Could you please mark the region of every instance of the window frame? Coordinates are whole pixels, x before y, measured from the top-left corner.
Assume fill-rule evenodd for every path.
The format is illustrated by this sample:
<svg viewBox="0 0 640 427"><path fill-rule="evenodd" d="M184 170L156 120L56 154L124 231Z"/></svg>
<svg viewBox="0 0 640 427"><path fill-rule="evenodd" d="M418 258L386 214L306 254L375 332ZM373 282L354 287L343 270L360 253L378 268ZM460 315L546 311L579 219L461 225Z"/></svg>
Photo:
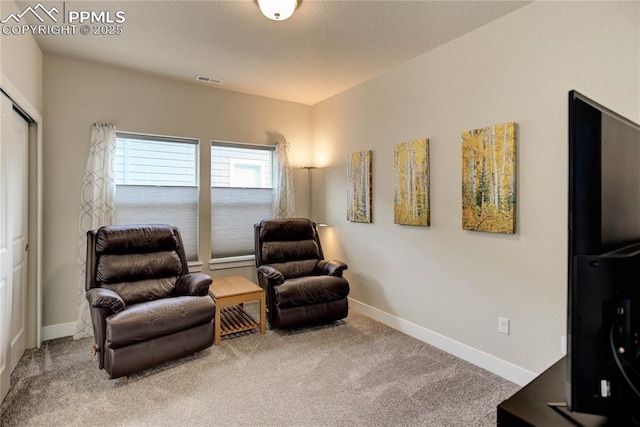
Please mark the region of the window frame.
<svg viewBox="0 0 640 427"><path fill-rule="evenodd" d="M264 189L274 189L275 154L276 146L272 145L257 144L216 140L210 140L210 157L209 161L211 162L213 158L213 147L215 146L258 150L271 152L271 187L257 187ZM211 271L231 268L244 267L250 267L255 266L255 253L250 255L244 255L213 258L210 253L209 268ZM227 186L223 187L213 185L213 168L210 172L210 190L217 187L220 188L252 189L254 187L237 187ZM209 215L212 216L214 207L212 199L210 202L210 210ZM213 239L210 233L211 249L213 253Z"/></svg>
<svg viewBox="0 0 640 427"><path fill-rule="evenodd" d="M199 252L200 242L200 192L201 184L200 149L201 140L199 138L174 136L126 131L116 131L116 139L127 139L145 141L151 141L165 143L177 143L193 145L195 148L194 152L195 156L194 162L195 164L195 185L180 185L174 187L190 187L195 188L197 193L196 200L196 259L186 261L190 272L197 272L202 271L203 262L201 261ZM174 186L138 184L116 184L116 186L146 186L154 188L161 187L166 187L170 188Z"/></svg>
<svg viewBox="0 0 640 427"><path fill-rule="evenodd" d="M256 144L243 142L234 142L211 139L208 147L201 145L202 140L198 138L125 131L116 131L116 139L132 139L173 143L185 143L195 145L195 174L197 193L197 206L196 235L197 259L193 261L188 261L189 271L195 272L204 270L200 247L203 239L208 237L210 243L209 252L209 271L243 267L255 267L255 254L215 258L211 258L211 253L213 249L213 239L210 231L206 236L201 236L202 214L211 217L214 208L213 203L209 200L207 212L201 212L204 207L200 206L203 200L203 184L208 186L208 193L214 187L212 177L212 169L209 169L209 177L202 175L206 170L203 157L209 155L207 161L211 167L213 153L212 148L216 146L221 146L260 150L266 150L271 152L271 163L270 167L271 187L257 187L265 189L274 189L274 175L276 163L275 153L276 149L275 145ZM252 187L230 187L226 188L251 189ZM125 186L134 184L116 184Z"/></svg>

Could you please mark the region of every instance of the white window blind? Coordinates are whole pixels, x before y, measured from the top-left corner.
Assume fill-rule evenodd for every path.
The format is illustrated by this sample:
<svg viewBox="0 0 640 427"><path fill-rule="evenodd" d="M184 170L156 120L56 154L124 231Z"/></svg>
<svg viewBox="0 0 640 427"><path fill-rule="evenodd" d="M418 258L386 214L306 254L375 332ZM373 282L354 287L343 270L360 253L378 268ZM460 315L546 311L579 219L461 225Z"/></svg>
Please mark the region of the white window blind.
<svg viewBox="0 0 640 427"><path fill-rule="evenodd" d="M211 218L212 259L240 256L254 255L253 225L265 218L270 217L273 197L272 179L274 147L220 142L212 142L211 159L211 199L212 203Z"/></svg>
<svg viewBox="0 0 640 427"><path fill-rule="evenodd" d="M198 234L197 219L198 195L197 140L121 133L117 133L116 145L116 209L115 224L161 223L178 227L184 243L187 260L192 261L198 259Z"/></svg>

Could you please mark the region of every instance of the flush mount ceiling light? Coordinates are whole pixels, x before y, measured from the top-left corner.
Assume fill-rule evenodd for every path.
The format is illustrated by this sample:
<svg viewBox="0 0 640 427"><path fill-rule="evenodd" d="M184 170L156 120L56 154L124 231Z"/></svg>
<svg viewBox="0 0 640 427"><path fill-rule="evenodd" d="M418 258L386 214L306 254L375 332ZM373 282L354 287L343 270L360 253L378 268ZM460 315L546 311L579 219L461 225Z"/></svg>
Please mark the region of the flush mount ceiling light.
<svg viewBox="0 0 640 427"><path fill-rule="evenodd" d="M300 0L255 0L264 16L275 21L282 21L287 19L292 16L294 12L300 3Z"/></svg>

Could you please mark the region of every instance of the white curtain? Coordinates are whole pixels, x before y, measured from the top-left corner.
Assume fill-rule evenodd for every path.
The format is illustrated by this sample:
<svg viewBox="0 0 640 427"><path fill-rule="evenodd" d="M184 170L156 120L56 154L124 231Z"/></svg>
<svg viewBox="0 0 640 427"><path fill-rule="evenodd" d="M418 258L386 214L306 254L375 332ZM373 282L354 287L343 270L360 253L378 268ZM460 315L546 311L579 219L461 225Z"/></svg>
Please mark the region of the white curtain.
<svg viewBox="0 0 640 427"><path fill-rule="evenodd" d="M115 178L116 132L113 124L95 123L92 130L91 141L83 181L79 213L77 243L79 272L77 293L78 315L74 340L94 335L89 308L85 295L85 284L87 231L112 224L115 214L115 191L116 187Z"/></svg>
<svg viewBox="0 0 640 427"><path fill-rule="evenodd" d="M274 186L273 215L276 218L290 218L295 217L295 204L293 180L293 172L291 167L289 166L288 157L289 144L285 142L277 142L275 146L275 158L274 177L275 175Z"/></svg>

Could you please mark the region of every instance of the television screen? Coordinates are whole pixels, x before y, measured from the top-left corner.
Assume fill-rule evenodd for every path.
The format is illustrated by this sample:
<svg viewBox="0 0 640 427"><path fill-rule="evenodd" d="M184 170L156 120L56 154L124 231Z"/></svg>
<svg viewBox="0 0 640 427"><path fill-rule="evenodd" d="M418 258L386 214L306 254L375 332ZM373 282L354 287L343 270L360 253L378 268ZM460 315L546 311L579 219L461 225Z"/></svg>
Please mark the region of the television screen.
<svg viewBox="0 0 640 427"><path fill-rule="evenodd" d="M601 202L602 206L602 244L604 248L620 246L640 240L640 134L635 126L614 116L603 113L601 119L602 170L601 174L602 188Z"/></svg>
<svg viewBox="0 0 640 427"><path fill-rule="evenodd" d="M613 112L575 91L569 92L569 125L568 304L567 407L571 411L606 415L637 423L640 404L640 375L638 338L640 307L640 126Z"/></svg>

